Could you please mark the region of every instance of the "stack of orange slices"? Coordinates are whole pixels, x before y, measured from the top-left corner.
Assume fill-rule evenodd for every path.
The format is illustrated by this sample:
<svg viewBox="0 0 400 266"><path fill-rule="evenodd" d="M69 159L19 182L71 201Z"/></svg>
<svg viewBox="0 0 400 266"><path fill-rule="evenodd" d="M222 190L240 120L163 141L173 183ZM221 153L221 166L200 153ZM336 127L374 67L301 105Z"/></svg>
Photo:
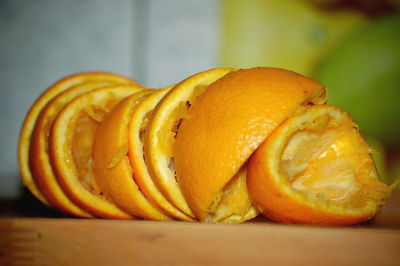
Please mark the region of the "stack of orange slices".
<svg viewBox="0 0 400 266"><path fill-rule="evenodd" d="M138 218L163 221L177 220L216 223L239 223L254 218L260 213L272 220L285 223L340 225L354 224L369 219L377 213L393 189L380 181L369 148L349 114L338 108L326 104L327 94L324 85L293 72L276 68L261 67L249 69L218 68L198 73L164 89L146 89L129 79L110 73L83 73L70 76L59 81L42 94L29 111L21 131L18 155L23 182L34 195L45 204L73 216L124 219Z"/></svg>

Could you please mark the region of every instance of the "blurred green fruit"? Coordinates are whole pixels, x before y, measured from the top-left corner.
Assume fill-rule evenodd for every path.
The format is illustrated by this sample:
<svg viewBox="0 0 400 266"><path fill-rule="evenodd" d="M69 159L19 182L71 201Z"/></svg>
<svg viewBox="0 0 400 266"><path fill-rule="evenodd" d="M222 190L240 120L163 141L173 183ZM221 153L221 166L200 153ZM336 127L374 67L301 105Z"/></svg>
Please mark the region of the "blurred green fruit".
<svg viewBox="0 0 400 266"><path fill-rule="evenodd" d="M372 22L338 47L327 59L318 72L316 79L327 86L329 95L328 103L341 107L350 113L354 118L363 134L379 139L388 145L400 145L400 14L384 17Z"/></svg>
<svg viewBox="0 0 400 266"><path fill-rule="evenodd" d="M241 68L247 68L257 66L268 66L279 67L292 70L307 76L311 74L320 61L342 40L364 25L367 20L363 14L353 10L342 10L333 12L321 10L308 1L298 0L287 1L259 0L246 1L238 0L227 0L222 1L220 65Z"/></svg>

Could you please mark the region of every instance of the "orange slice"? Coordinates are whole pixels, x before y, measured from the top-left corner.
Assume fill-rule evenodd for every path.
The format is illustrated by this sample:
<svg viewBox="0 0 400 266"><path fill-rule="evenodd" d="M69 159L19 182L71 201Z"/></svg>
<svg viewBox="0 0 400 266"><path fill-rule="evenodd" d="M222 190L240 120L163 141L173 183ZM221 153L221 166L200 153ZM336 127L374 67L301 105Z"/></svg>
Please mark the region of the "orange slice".
<svg viewBox="0 0 400 266"><path fill-rule="evenodd" d="M59 113L65 106L65 105L76 97L88 91L101 87L114 84L115 82L105 80L103 81L90 81L79 84L59 94L44 107L37 119L35 127L32 136L30 151L30 165L32 174L36 185L51 205L63 212L82 217L92 216L77 206L65 195L63 190L59 186L50 161L49 148L49 136L54 121Z"/></svg>
<svg viewBox="0 0 400 266"><path fill-rule="evenodd" d="M181 121L174 145L173 154L178 181L184 195L194 213L201 221L214 222L241 222L257 214L255 207L247 208L248 204L244 204L241 210L229 207L223 206L223 202L229 202L223 198L235 192L231 185L240 181L233 181L240 175L240 171L250 156L273 130L285 119L312 103L324 103L326 99L325 87L319 83L293 72L280 69L265 67L233 71L218 79L206 88L204 92L194 101L188 111L187 117ZM238 188L245 191L238 194L243 196L243 201L249 202L247 187L237 185ZM219 215L215 207L220 208L226 208L227 212Z"/></svg>
<svg viewBox="0 0 400 266"><path fill-rule="evenodd" d="M380 182L371 154L372 150L369 148L349 114L337 107L326 105L315 105L307 109L302 113L283 122L263 143L250 160L248 171L248 185L251 197L266 217L278 222L335 225L347 225L361 222L375 215L391 192L392 188Z"/></svg>
<svg viewBox="0 0 400 266"><path fill-rule="evenodd" d="M42 194L37 187L33 179L29 163L29 153L32 133L34 129L37 118L43 107L54 97L61 92L80 83L92 80L106 80L126 84L137 84L132 80L115 74L100 72L89 72L85 73L80 73L63 78L48 88L33 104L25 118L20 134L18 148L18 158L19 166L23 182L35 197L45 204L50 205L47 199Z"/></svg>
<svg viewBox="0 0 400 266"><path fill-rule="evenodd" d="M158 188L150 176L146 165L147 157L146 159L143 150L146 145L145 138L148 123L154 109L157 104L173 86L159 91L150 96L141 102L133 112L129 124L129 153L128 153L133 169L133 176L140 189L151 203L169 216L180 220L193 221L193 218L183 213L167 200Z"/></svg>
<svg viewBox="0 0 400 266"><path fill-rule="evenodd" d="M194 101L196 97L202 93L207 87L211 83L235 69L221 68L207 71L200 73L188 78L177 85L164 97L156 107L151 118L145 135L144 152L149 173L154 182L167 199L188 216L195 217L187 203L185 198L177 181L174 166L173 146L179 125L183 119L187 119L187 110Z"/></svg>
<svg viewBox="0 0 400 266"><path fill-rule="evenodd" d="M135 181L134 174L144 170L142 165L131 163L127 154L133 152L129 150L128 139L128 128L132 113L134 113L139 104L146 100L156 90L147 90L135 94L129 97L116 106L114 110L102 121L97 131L93 148L93 163L94 175L98 185L107 197L112 199L122 208L133 215L147 219L159 220L164 221L173 220L151 204L148 200L142 193ZM164 94L166 90L155 93Z"/></svg>
<svg viewBox="0 0 400 266"><path fill-rule="evenodd" d="M90 91L77 97L63 108L53 125L50 137L50 156L53 167L59 182L63 189L71 200L84 209L96 216L107 218L126 219L133 217L118 207L99 190L93 176L92 163L92 148L96 130L106 114L110 112L121 100L143 89L137 86L116 85L116 86L105 87Z"/></svg>

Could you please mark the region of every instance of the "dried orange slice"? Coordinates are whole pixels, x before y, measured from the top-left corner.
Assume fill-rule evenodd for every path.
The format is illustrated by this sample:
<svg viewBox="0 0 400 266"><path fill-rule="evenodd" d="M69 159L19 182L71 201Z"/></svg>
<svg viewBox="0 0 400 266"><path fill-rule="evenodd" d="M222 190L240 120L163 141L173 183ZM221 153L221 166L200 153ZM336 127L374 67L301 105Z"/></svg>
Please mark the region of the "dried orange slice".
<svg viewBox="0 0 400 266"><path fill-rule="evenodd" d="M223 199L236 192L232 185L236 184L237 189L244 190L237 195L242 195L242 200L250 203L246 185L242 186L243 182L236 181L249 157L265 139L283 120L304 108L311 103L324 103L326 99L326 91L324 85L293 72L274 68L254 68L230 72L209 85L202 94L197 97L188 110L186 119L181 121L174 145L173 154L178 181L184 195L194 213L201 221L214 222L241 222L257 214L256 209L249 204L242 205L242 209L227 207L224 202L231 204L229 199ZM217 212L219 208L226 208L225 213Z"/></svg>
<svg viewBox="0 0 400 266"><path fill-rule="evenodd" d="M248 169L248 185L251 197L256 204L268 218L278 222L335 225L348 225L363 221L373 216L381 207L393 188L386 185L380 181L369 148L349 114L337 107L326 105L315 105L307 109L302 113L283 122L263 143L251 158Z"/></svg>
<svg viewBox="0 0 400 266"><path fill-rule="evenodd" d="M101 88L90 91L77 97L63 108L57 117L53 125L50 136L50 158L59 183L70 199L82 208L96 216L107 218L128 219L133 217L115 205L112 201L105 197L102 192L98 188L93 175L92 164L92 148L96 130L106 114L110 112L121 100L143 89L142 87L137 86L115 85Z"/></svg>
<svg viewBox="0 0 400 266"><path fill-rule="evenodd" d="M54 97L61 92L80 83L92 80L106 80L124 84L137 84L132 80L115 74L100 72L88 72L84 73L80 73L63 78L51 86L35 101L25 118L20 134L18 148L18 158L19 166L23 182L35 197L45 204L50 206L51 205L38 189L33 179L29 163L29 153L31 142L31 137L35 126L36 120L43 107Z"/></svg>
<svg viewBox="0 0 400 266"><path fill-rule="evenodd" d="M187 119L187 110L194 101L196 97L202 93L207 87L211 83L228 73L234 70L230 68L222 68L218 69L214 69L197 74L188 78L175 86L160 102L156 107L151 117L146 131L144 145L144 153L146 160L146 164L151 177L159 189L171 203L187 215L191 217L195 217L186 201L184 196L177 181L174 166L173 146L179 125L183 119Z"/></svg>
<svg viewBox="0 0 400 266"><path fill-rule="evenodd" d="M157 104L173 86L169 86L171 87L158 91L141 102L133 112L129 124L129 156L133 170L133 176L140 189L149 201L160 209L169 216L180 220L193 221L193 218L183 213L167 200L158 188L150 176L146 165L147 159L144 154L143 150L146 145L145 138L148 123L154 109Z"/></svg>
<svg viewBox="0 0 400 266"><path fill-rule="evenodd" d="M130 162L127 154L133 152L129 150L128 139L128 132L131 116L139 105L154 93L163 95L167 90L163 90L158 92L154 90L147 90L135 94L120 102L108 116L101 123L97 131L93 148L93 163L94 175L97 183L106 196L112 199L122 208L133 215L147 219L159 220L164 221L172 220L151 203L142 193L138 186L135 182L134 175L141 171L146 171L142 165Z"/></svg>

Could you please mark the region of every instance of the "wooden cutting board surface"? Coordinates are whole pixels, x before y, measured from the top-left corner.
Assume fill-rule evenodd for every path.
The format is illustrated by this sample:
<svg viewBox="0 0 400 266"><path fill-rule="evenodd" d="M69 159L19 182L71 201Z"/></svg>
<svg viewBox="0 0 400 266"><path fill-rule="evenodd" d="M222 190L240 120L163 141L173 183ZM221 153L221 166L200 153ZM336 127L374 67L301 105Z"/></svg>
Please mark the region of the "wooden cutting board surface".
<svg viewBox="0 0 400 266"><path fill-rule="evenodd" d="M78 219L7 218L0 220L0 265L154 265L400 265L400 230L370 229L364 227L330 228L287 225L268 223L252 223L236 225L208 224L177 222L126 221Z"/></svg>

